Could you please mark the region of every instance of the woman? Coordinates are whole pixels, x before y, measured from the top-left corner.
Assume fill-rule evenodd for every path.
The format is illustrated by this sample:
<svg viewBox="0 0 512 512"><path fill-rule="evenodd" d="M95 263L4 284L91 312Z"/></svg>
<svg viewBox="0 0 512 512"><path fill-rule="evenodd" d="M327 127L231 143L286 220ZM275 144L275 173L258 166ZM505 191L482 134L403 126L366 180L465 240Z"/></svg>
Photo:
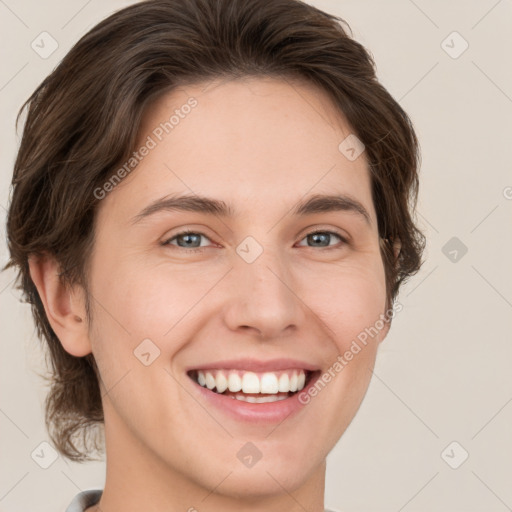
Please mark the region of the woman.
<svg viewBox="0 0 512 512"><path fill-rule="evenodd" d="M408 116L376 79L372 58L343 28L341 20L297 0L149 0L116 12L85 35L27 101L28 114L16 163L8 222L10 266L18 266L21 286L31 304L40 336L48 342L54 382L47 400L46 421L52 439L60 454L74 461L88 460L97 444L94 427L103 425L107 466L105 488L77 494L67 511L255 510L324 510L325 458L353 419L366 393L380 342L384 339L399 305L394 303L401 284L420 268L424 239L412 220L418 185L418 143Z"/></svg>

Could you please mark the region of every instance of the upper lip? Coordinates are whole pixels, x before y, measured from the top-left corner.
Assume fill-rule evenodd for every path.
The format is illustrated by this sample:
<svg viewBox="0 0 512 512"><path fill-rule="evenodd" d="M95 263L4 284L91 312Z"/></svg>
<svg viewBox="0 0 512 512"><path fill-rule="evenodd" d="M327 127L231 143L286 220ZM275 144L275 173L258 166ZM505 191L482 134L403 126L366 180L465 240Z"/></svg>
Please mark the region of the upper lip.
<svg viewBox="0 0 512 512"><path fill-rule="evenodd" d="M260 360L245 358L246 359L227 360L217 361L209 363L200 364L196 366L191 366L186 371L197 370L220 369L246 370L255 372L276 371L291 369L302 369L310 371L315 371L319 370L319 367L309 363L295 359L284 358L268 360L264 361Z"/></svg>

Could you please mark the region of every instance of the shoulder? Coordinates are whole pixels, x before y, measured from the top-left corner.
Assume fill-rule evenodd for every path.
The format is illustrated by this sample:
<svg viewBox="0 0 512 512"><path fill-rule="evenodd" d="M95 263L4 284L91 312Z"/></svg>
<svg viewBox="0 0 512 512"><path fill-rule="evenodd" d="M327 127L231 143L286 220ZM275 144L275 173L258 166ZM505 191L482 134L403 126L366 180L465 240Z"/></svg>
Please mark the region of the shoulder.
<svg viewBox="0 0 512 512"><path fill-rule="evenodd" d="M102 489L92 489L83 491L77 494L69 505L65 512L83 512L89 507L99 502L99 500L103 491Z"/></svg>

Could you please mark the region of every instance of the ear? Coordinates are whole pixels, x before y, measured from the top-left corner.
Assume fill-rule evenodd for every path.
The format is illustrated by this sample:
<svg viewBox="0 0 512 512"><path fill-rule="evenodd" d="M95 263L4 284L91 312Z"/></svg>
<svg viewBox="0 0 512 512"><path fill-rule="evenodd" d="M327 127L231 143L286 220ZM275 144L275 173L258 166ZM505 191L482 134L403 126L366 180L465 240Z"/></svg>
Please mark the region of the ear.
<svg viewBox="0 0 512 512"><path fill-rule="evenodd" d="M384 325L382 329L380 330L379 335L379 339L378 337L379 344L383 342L386 338L389 332L390 328L390 322L391 321L387 320L385 322L384 320Z"/></svg>
<svg viewBox="0 0 512 512"><path fill-rule="evenodd" d="M402 245L400 239L396 238L397 239L394 239L392 243L394 256L396 262L400 253Z"/></svg>
<svg viewBox="0 0 512 512"><path fill-rule="evenodd" d="M39 256L31 255L28 262L31 277L36 287L45 310L50 325L66 351L73 356L82 357L92 352L91 345L88 334L88 329L86 320L85 295L83 288L78 286L71 288L63 283L59 274L61 270L54 258L48 255Z"/></svg>
<svg viewBox="0 0 512 512"><path fill-rule="evenodd" d="M393 252L394 260L394 264L397 265L399 256L401 251L402 244L399 238L381 239L381 244L389 243L392 248ZM383 342L387 336L389 332L391 323L390 319L386 320L383 328L380 333L379 339L379 343Z"/></svg>

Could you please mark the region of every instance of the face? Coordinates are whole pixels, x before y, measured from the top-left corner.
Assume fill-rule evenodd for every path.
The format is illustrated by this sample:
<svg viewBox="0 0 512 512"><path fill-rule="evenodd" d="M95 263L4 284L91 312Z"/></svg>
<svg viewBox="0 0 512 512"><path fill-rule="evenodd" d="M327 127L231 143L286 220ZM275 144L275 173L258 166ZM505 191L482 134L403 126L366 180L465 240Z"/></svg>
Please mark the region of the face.
<svg viewBox="0 0 512 512"><path fill-rule="evenodd" d="M194 85L162 96L147 108L138 140L138 165L100 201L89 284L92 308L91 345L101 374L108 451L112 460L136 456L140 467L205 488L228 494L263 495L297 489L315 474L354 416L366 392L383 328L348 358L346 354L365 328L374 327L385 310L385 280L369 174L364 154L348 159L338 146L352 131L324 93L310 85L260 78Z"/></svg>

